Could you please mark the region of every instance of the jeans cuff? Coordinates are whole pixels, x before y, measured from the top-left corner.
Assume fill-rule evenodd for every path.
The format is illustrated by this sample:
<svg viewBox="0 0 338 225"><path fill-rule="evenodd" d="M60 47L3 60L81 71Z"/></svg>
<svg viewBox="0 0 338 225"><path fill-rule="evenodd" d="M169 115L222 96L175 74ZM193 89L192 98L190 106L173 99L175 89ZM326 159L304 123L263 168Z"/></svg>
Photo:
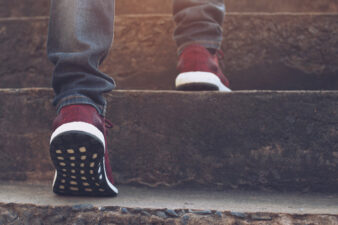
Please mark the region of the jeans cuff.
<svg viewBox="0 0 338 225"><path fill-rule="evenodd" d="M178 45L177 54L180 55L182 53L183 49L189 45L193 44L197 44L202 46L206 48L219 49L221 48L221 42L215 41L204 40L200 40L198 41L193 41L187 42L179 46Z"/></svg>
<svg viewBox="0 0 338 225"><path fill-rule="evenodd" d="M56 107L57 111L57 115L63 107L70 105L82 105L84 104L93 106L98 112L100 115L104 116L106 112L106 105L102 106L96 104L89 98L85 96L79 95L70 95L72 96L68 96L60 100L60 101Z"/></svg>

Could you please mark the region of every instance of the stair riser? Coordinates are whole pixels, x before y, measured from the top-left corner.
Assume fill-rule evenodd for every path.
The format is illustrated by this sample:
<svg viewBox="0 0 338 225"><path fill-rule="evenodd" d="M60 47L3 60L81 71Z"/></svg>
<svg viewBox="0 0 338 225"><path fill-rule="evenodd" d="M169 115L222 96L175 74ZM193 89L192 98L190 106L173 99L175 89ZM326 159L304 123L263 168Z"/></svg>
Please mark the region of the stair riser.
<svg viewBox="0 0 338 225"><path fill-rule="evenodd" d="M277 1L261 0L227 0L226 5L228 12L338 12L338 3L331 0L300 0L296 1L292 0ZM0 17L16 17L47 16L49 13L49 5L50 1L42 0L27 0L23 1L17 0L0 0ZM161 13L172 13L172 0L143 0L141 5L138 0L116 0L116 14L120 15L123 14L138 14Z"/></svg>
<svg viewBox="0 0 338 225"><path fill-rule="evenodd" d="M191 185L224 189L246 189L305 190L332 192L338 191L338 184L336 179L338 158L337 146L338 124L338 92L318 92L264 93L260 92L227 94L207 93L151 92L121 92L117 91L108 95L108 117L116 125L110 132L109 141L110 155L115 175L119 184L138 184L150 186L166 186L170 187ZM1 133L0 178L5 180L12 179L51 179L53 170L49 158L48 146L50 132L49 128L55 113L50 104L52 94L51 90L15 91L2 90L0 97L1 111L0 115Z"/></svg>
<svg viewBox="0 0 338 225"><path fill-rule="evenodd" d="M224 34L223 49L225 53L225 73L229 76L233 89L338 89L338 63L337 59L338 43L338 15L245 15L235 14L228 16L224 25ZM171 16L117 16L115 42L108 57L102 66L102 70L112 76L117 81L118 89L172 89L177 72L175 68L177 60L176 47L171 34L175 28ZM19 20L0 20L1 31L0 36L0 51L7 53L0 55L1 65L0 69L1 88L14 87L49 87L51 82L52 64L47 60L46 53L47 19L23 19Z"/></svg>

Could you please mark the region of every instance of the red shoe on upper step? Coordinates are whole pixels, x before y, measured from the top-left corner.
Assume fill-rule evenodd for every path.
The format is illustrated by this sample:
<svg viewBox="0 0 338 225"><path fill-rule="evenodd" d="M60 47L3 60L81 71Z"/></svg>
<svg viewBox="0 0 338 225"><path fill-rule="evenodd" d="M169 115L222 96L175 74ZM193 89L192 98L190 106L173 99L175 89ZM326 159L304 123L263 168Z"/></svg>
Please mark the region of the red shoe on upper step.
<svg viewBox="0 0 338 225"><path fill-rule="evenodd" d="M202 46L196 44L192 44L184 48L182 53L180 55L177 68L180 72L176 79L175 85L177 90L203 91L214 90L229 92L231 91L229 87L229 82L222 72L219 63L217 54L211 54L207 49Z"/></svg>

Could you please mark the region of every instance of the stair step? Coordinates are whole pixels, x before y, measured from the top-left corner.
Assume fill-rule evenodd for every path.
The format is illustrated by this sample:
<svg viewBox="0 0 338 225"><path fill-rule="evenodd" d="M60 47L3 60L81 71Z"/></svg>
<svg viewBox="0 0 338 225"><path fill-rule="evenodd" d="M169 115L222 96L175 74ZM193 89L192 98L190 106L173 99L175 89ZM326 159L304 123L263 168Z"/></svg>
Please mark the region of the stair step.
<svg viewBox="0 0 338 225"><path fill-rule="evenodd" d="M338 188L337 174L338 152L337 140L338 124L338 91L293 91L289 92L277 91L246 91L229 93L207 92L141 91L115 91L107 95L108 105L107 117L116 125L110 132L109 141L110 157L115 176L119 184L134 184L152 187L206 187L219 190L230 189L277 190L337 192ZM0 180L52 180L53 170L49 155L50 128L55 112L50 103L53 95L52 89L0 89L0 150Z"/></svg>
<svg viewBox="0 0 338 225"><path fill-rule="evenodd" d="M226 73L229 77L234 90L249 89L282 89L286 90L303 89L309 90L320 89L334 90L338 88L337 34L338 28L338 14L231 14L226 17L223 47L225 54L224 61ZM137 16L117 16L115 43L108 57L102 66L102 70L115 78L119 89L172 89L177 72L175 68L177 63L176 46L172 38L174 23L170 15L162 15L152 16L141 15ZM0 60L3 64L0 68L0 88L49 87L51 82L52 65L48 61L46 55L46 42L48 18L32 18L0 19L1 30L0 35L1 44L0 49L4 54L0 54Z"/></svg>
<svg viewBox="0 0 338 225"><path fill-rule="evenodd" d="M216 191L201 189L194 190L181 188L170 189L166 188L151 188L122 185L118 188L120 192L117 198L69 197L61 197L53 194L52 190L51 183L41 182L30 183L20 182L12 182L8 183L0 182L0 202L5 204L10 203L25 204L63 206L70 206L84 204L91 204L96 207L113 206L117 206L131 208L137 208L160 209L167 208L176 209L185 208L193 210L205 210L234 211L246 213L253 213L257 212L266 213L307 214L325 214L338 215L338 194L306 193L293 192L289 193L250 191ZM39 194L39 198L32 198L34 192ZM116 200L112 205L112 199Z"/></svg>
<svg viewBox="0 0 338 225"><path fill-rule="evenodd" d="M40 183L36 184L14 183L12 184L0 184L0 220L20 222L24 224L79 224L78 220L85 224L188 224L192 225L205 224L258 224L262 225L293 224L316 224L335 225L338 221L338 195L289 193L236 192L232 191L217 192L202 190L178 189L173 190L162 188L153 189L125 186L120 187L121 192L118 198L90 198L60 197L52 194L50 184Z"/></svg>
<svg viewBox="0 0 338 225"><path fill-rule="evenodd" d="M338 4L336 1L328 0L296 0L298 1L290 0L279 1L261 0L227 0L226 4L228 12L338 12ZM47 16L49 13L50 1L40 0L10 0L12 1L4 0L0 0L0 17L18 17L25 16L23 17L38 16ZM143 0L141 5L138 0L116 0L116 14L120 15L123 14L135 14L158 13L172 13L172 0Z"/></svg>

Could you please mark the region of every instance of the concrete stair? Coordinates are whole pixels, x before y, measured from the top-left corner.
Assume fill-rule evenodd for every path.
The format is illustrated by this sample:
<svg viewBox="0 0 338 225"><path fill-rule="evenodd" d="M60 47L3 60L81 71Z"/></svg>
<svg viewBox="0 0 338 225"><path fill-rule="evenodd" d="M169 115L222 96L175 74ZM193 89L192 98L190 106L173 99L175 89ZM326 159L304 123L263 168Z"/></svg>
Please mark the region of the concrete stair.
<svg viewBox="0 0 338 225"><path fill-rule="evenodd" d="M44 88L25 89L0 89L0 150L0 224L184 224L188 225L211 224L252 224L257 225L298 224L335 225L338 221L337 169L338 91L258 91L234 92L229 94L213 92L204 93L163 91L116 91L107 95L109 104L107 117L114 121L115 127L111 130L109 141L111 161L120 191L119 198L73 198L56 196L50 191L53 172L48 151L49 127L56 112L51 106L52 90Z"/></svg>
<svg viewBox="0 0 338 225"><path fill-rule="evenodd" d="M307 191L334 192L338 190L337 172L338 154L337 138L338 118L338 93L334 91L310 92L266 92L258 91L236 92L228 94L214 92L204 93L160 91L115 91L107 96L109 104L107 118L111 119L115 125L110 134L109 144L114 173L119 184L145 185L151 187L203 187L220 190L235 189L293 191ZM2 89L0 93L1 116L0 121L1 138L0 173L1 180L51 180L53 175L52 165L49 158L49 146L50 126L56 112L51 105L52 93L51 89Z"/></svg>
<svg viewBox="0 0 338 225"><path fill-rule="evenodd" d="M191 225L222 224L230 225L243 224L264 225L297 224L337 224L337 204L338 194L317 194L313 195L292 193L271 193L234 191L210 191L195 189L176 189L158 188L154 189L125 186L120 187L121 192L118 198L114 199L108 198L78 198L60 197L52 194L50 184L42 183L29 184L25 183L0 183L0 197L4 203L0 203L0 223L5 224L44 224L48 225L69 224L157 224Z"/></svg>
<svg viewBox="0 0 338 225"><path fill-rule="evenodd" d="M203 224L258 225L303 224L338 225L338 189L337 170L338 156L338 62L337 58L338 46L338 2L331 0L270 1L266 0L226 0L228 12L224 26L224 40L223 44L225 71L232 83L233 93L201 92L171 92L176 74L176 47L172 37L174 25L171 15L171 0L144 0L141 5L138 0L116 0L117 10L115 44L101 69L117 81L118 90L107 95L108 102L107 117L114 125L109 134L110 158L121 195L117 198L68 198L56 196L51 191L51 183L54 171L49 156L50 127L56 111L51 105L53 94L50 85L52 66L46 59L46 41L49 1L35 0L0 0L0 50L4 53L0 55L0 224L136 224L160 224L195 225Z"/></svg>
<svg viewBox="0 0 338 225"><path fill-rule="evenodd" d="M331 0L315 0L283 1L273 2L266 0L230 0L226 2L229 13L224 24L224 39L223 46L225 71L231 81L233 90L247 90L251 89L270 90L336 90L338 86L337 73L338 69L337 58L338 3ZM172 39L174 24L171 14L171 0L146 0L136 8L137 0L116 0L117 15L115 42L109 56L101 67L103 71L112 76L117 81L118 89L124 89L172 90L173 82L177 74L176 65L177 60L175 43ZM49 1L33 0L0 0L0 50L7 53L0 55L0 60L3 64L0 68L0 88L50 87L50 82L52 66L46 57L46 43Z"/></svg>
<svg viewBox="0 0 338 225"><path fill-rule="evenodd" d="M299 14L230 14L226 17L223 47L225 54L224 60L225 72L229 77L234 90L252 89L315 90L321 89L334 90L338 88L338 62L337 58L338 46L338 14L315 14L311 13ZM153 89L171 90L177 73L176 68L177 59L175 43L172 39L174 24L170 15L128 15L117 17L115 43L108 57L102 66L102 70L115 78L119 89ZM0 60L3 66L0 67L0 88L49 87L52 69L52 65L47 61L45 49L48 17L34 17L32 18L6 18L0 19L1 30L0 35L0 51L8 53L0 55Z"/></svg>

